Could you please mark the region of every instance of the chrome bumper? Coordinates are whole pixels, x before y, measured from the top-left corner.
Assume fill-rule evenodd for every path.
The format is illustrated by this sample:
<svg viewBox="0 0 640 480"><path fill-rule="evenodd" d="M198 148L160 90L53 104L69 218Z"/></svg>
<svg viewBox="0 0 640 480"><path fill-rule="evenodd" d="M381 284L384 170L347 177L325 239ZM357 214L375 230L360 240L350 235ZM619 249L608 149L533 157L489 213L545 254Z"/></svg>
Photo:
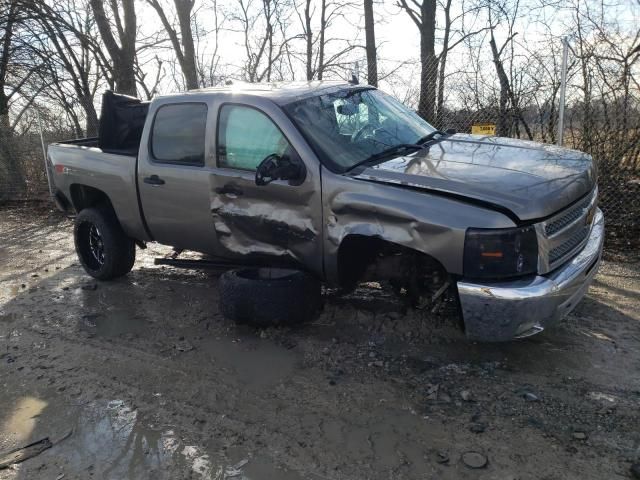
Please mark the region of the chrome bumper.
<svg viewBox="0 0 640 480"><path fill-rule="evenodd" d="M604 241L604 218L602 212L598 209L595 216L589 238L582 251L566 264L547 275L508 282L482 284L460 281L457 284L463 318L467 337L472 340L491 342L504 341L533 335L552 325L569 313L579 302L585 294L598 269Z"/></svg>

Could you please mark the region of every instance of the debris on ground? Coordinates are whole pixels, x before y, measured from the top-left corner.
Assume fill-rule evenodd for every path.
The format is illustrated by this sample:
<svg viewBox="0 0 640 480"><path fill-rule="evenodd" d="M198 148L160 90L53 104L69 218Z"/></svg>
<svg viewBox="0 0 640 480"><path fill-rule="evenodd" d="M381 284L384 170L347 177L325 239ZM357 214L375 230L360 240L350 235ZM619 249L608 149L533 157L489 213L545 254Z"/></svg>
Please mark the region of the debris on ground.
<svg viewBox="0 0 640 480"><path fill-rule="evenodd" d="M6 469L12 465L17 464L36 456L53 446L52 442L50 441L48 437L42 439L20 448L15 449L3 454L0 454L0 469Z"/></svg>
<svg viewBox="0 0 640 480"><path fill-rule="evenodd" d="M230 478L237 477L243 475L242 467L244 467L249 461L248 459L244 459L232 466L230 466L225 469L224 478Z"/></svg>
<svg viewBox="0 0 640 480"><path fill-rule="evenodd" d="M470 468L474 469L478 469L483 468L487 465L488 461L487 457L481 453L473 451L469 451L462 454L462 460L465 465Z"/></svg>
<svg viewBox="0 0 640 480"><path fill-rule="evenodd" d="M533 392L526 388L522 388L518 390L517 389L516 394L528 402L538 402L539 400L539 396L534 393Z"/></svg>
<svg viewBox="0 0 640 480"><path fill-rule="evenodd" d="M588 437L586 433L585 432L577 431L575 432L573 432L572 437L573 439L578 440L586 440Z"/></svg>
<svg viewBox="0 0 640 480"><path fill-rule="evenodd" d="M180 338L179 341L174 344L174 349L179 352L188 352L195 349L195 347L189 342L183 338Z"/></svg>
<svg viewBox="0 0 640 480"><path fill-rule="evenodd" d="M472 395L470 391L466 390L462 390L460 393L460 396L463 401L468 402L472 400Z"/></svg>
<svg viewBox="0 0 640 480"><path fill-rule="evenodd" d="M449 462L449 456L446 452L442 452L442 451L437 453L437 463L441 464L445 464Z"/></svg>
<svg viewBox="0 0 640 480"><path fill-rule="evenodd" d="M474 423L470 426L469 430L474 433L483 433L486 429L486 424L482 423Z"/></svg>

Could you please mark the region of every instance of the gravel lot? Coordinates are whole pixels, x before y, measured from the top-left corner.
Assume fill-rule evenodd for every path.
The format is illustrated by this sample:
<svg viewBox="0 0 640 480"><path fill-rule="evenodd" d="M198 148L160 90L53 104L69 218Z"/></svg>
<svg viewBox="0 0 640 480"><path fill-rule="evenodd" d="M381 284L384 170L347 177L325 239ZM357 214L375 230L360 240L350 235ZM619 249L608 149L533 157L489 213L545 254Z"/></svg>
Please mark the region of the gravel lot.
<svg viewBox="0 0 640 480"><path fill-rule="evenodd" d="M371 287L342 298L327 295L323 314L312 323L293 329L257 330L237 327L218 314L216 277L210 273L155 267L152 260L170 251L156 244L141 252L131 275L114 282L94 282L80 269L73 247L71 222L46 207L13 207L0 208L0 453L49 437L53 446L24 462L0 471L0 479L218 479L285 480L312 479L598 479L633 478L632 464L640 459L640 265L636 257L620 255L606 259L588 296L563 324L532 339L497 345L470 344L457 329L455 317L404 313L391 295Z"/></svg>

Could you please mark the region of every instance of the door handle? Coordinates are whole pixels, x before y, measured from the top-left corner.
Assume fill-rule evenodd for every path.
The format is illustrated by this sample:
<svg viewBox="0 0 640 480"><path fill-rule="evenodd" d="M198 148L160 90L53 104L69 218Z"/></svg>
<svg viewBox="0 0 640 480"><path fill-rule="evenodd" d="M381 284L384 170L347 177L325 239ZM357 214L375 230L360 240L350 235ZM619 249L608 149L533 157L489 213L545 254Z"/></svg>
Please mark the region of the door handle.
<svg viewBox="0 0 640 480"><path fill-rule="evenodd" d="M150 177L146 177L143 179L144 183L149 184L155 186L164 185L165 181L156 175L151 175Z"/></svg>
<svg viewBox="0 0 640 480"><path fill-rule="evenodd" d="M228 184L221 187L215 188L215 192L219 194L230 194L234 195L239 196L243 194L243 192L241 189L230 184Z"/></svg>

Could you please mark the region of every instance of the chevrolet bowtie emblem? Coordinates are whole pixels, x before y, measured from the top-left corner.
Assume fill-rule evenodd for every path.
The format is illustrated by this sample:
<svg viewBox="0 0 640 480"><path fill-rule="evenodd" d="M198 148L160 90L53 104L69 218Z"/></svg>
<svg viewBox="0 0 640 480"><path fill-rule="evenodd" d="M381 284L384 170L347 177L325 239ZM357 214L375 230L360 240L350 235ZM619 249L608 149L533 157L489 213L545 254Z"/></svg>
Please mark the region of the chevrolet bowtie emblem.
<svg viewBox="0 0 640 480"><path fill-rule="evenodd" d="M591 224L595 215L596 210L596 206L594 205L590 207L588 211L585 219L585 223L587 226Z"/></svg>

